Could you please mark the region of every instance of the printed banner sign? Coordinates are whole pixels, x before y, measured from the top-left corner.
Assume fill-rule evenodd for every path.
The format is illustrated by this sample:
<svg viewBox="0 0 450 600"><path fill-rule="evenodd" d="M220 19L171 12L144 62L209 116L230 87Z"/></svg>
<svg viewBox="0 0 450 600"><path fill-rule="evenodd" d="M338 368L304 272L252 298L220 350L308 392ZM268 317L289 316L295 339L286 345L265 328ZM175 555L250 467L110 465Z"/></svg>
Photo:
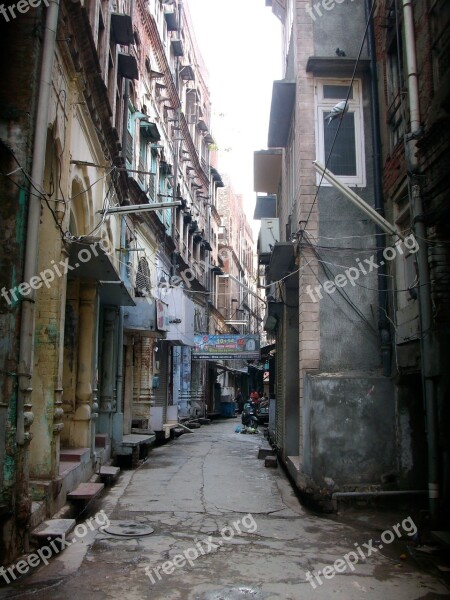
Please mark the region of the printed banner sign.
<svg viewBox="0 0 450 600"><path fill-rule="evenodd" d="M197 359L218 360L223 359L227 360L234 359L238 360L247 359L259 359L260 355L260 339L258 335L242 335L226 334L218 335L198 334L194 336L195 346L192 353L192 359Z"/></svg>

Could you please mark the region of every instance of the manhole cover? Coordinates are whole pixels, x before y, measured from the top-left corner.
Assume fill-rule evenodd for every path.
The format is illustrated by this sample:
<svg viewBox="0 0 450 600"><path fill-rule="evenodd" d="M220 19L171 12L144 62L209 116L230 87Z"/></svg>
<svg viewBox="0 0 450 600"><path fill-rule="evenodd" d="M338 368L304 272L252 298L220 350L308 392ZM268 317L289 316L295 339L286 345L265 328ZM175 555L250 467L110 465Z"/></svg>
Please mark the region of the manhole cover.
<svg viewBox="0 0 450 600"><path fill-rule="evenodd" d="M132 521L110 521L109 525L101 528L102 531L109 534L114 535L129 537L137 537L150 535L154 532L153 528L146 524L136 522Z"/></svg>

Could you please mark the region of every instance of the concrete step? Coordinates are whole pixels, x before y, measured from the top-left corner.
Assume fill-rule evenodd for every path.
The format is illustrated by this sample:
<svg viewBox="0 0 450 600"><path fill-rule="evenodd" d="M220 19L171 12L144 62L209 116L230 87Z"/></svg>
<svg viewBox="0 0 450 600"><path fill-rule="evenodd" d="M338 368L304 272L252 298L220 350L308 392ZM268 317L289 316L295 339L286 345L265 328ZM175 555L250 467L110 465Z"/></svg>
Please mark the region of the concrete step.
<svg viewBox="0 0 450 600"><path fill-rule="evenodd" d="M450 531L431 531L431 535L439 544L441 546L448 550L450 549Z"/></svg>
<svg viewBox="0 0 450 600"><path fill-rule="evenodd" d="M260 459L264 459L268 456L272 456L274 455L274 451L270 448L269 449L261 448L258 450L258 454L257 458Z"/></svg>
<svg viewBox="0 0 450 600"><path fill-rule="evenodd" d="M90 501L97 497L101 493L104 488L104 483L81 483L80 485L67 495L67 499L71 501Z"/></svg>
<svg viewBox="0 0 450 600"><path fill-rule="evenodd" d="M205 418L199 418L198 421L201 425L207 425L211 424L211 419Z"/></svg>
<svg viewBox="0 0 450 600"><path fill-rule="evenodd" d="M60 462L72 462L85 463L89 462L90 458L90 448L75 448L71 449L60 449Z"/></svg>
<svg viewBox="0 0 450 600"><path fill-rule="evenodd" d="M190 421L185 424L188 428L192 429L196 429L201 428L201 424L197 422L194 422Z"/></svg>
<svg viewBox="0 0 450 600"><path fill-rule="evenodd" d="M185 433L185 430L183 428L177 427L172 430L175 437L178 437Z"/></svg>
<svg viewBox="0 0 450 600"><path fill-rule="evenodd" d="M47 543L48 538L53 539L57 538L63 541L74 527L76 523L75 519L51 519L43 522L36 528L31 533L32 538L39 544Z"/></svg>
<svg viewBox="0 0 450 600"><path fill-rule="evenodd" d="M78 468L79 467L79 463L78 462L68 461L60 461L59 466L59 475L63 476L64 477L65 476L71 471Z"/></svg>
<svg viewBox="0 0 450 600"><path fill-rule="evenodd" d="M266 456L265 460L264 465L266 468L277 468L278 462L277 463L277 458L274 456Z"/></svg>
<svg viewBox="0 0 450 600"><path fill-rule="evenodd" d="M100 478L106 483L110 483L115 479L117 478L120 472L120 468L119 467L111 466L101 466L101 467L98 474L99 474Z"/></svg>

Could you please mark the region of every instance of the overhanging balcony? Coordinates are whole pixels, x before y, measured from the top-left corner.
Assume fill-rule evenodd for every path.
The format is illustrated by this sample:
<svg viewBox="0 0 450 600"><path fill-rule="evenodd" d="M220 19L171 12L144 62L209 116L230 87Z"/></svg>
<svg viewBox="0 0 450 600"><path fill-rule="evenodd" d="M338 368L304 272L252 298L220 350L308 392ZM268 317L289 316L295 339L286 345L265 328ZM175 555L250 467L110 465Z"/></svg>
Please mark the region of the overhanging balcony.
<svg viewBox="0 0 450 600"><path fill-rule="evenodd" d="M274 194L278 194L282 173L282 150L278 148L276 149L262 150L254 152L254 191L259 193Z"/></svg>
<svg viewBox="0 0 450 600"><path fill-rule="evenodd" d="M164 13L164 17L167 25L167 30L170 31L176 31L179 29L178 16L176 10L177 9L168 10L170 9L166 8Z"/></svg>
<svg viewBox="0 0 450 600"><path fill-rule="evenodd" d="M283 148L287 146L295 100L296 85L294 81L284 80L278 80L273 83L272 101L270 115L268 143L268 148Z"/></svg>

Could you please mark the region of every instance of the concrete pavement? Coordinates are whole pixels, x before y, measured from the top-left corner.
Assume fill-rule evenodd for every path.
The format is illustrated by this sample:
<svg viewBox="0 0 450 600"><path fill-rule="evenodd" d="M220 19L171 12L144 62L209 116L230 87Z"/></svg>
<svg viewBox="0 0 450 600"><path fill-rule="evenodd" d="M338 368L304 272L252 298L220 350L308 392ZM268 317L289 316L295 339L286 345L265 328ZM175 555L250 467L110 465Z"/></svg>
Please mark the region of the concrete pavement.
<svg viewBox="0 0 450 600"><path fill-rule="evenodd" d="M243 598L271 600L324 600L330 598L338 600L412 600L449 598L448 589L435 578L419 570L410 559L401 560L414 525L408 514L399 515L394 521L386 523L385 532L362 519L357 527L329 517L313 515L300 505L281 469L266 469L263 461L256 458L258 448L268 446L262 435L244 435L233 433L238 420L232 419L203 427L151 452L148 461L135 471L122 472L118 481L78 522L91 516L91 526L77 529L78 534L63 552L22 580L0 589L0 598L62 600L68 598L88 598L92 600L237 600ZM97 528L106 521L93 519L103 510L112 531L129 531L131 535L113 535ZM150 526L154 531L149 535L144 535Z"/></svg>

